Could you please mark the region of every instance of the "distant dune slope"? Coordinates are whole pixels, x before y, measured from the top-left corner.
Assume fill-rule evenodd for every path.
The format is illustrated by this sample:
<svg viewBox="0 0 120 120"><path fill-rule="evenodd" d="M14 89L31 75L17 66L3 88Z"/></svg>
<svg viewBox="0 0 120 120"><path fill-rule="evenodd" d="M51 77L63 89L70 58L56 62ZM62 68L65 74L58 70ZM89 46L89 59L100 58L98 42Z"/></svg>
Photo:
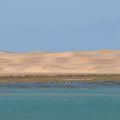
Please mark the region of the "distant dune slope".
<svg viewBox="0 0 120 120"><path fill-rule="evenodd" d="M90 51L72 52L50 52L40 52L22 53L16 53L4 52L0 52L0 72L1 76L3 74L33 74L52 73L120 73L120 51L105 50L101 50L99 51Z"/></svg>

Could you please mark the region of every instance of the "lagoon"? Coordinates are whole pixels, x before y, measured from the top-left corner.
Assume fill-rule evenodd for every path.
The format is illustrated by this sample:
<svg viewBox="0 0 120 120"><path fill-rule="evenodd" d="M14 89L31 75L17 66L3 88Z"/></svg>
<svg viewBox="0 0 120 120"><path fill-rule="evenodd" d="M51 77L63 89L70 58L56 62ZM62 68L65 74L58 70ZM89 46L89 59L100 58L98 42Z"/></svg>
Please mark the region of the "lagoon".
<svg viewBox="0 0 120 120"><path fill-rule="evenodd" d="M120 116L120 83L115 83L108 82L104 83L77 83L76 85L70 84L66 85L56 84L45 85L38 83L23 83L25 84L20 83L4 84L0 84L0 120L119 120Z"/></svg>

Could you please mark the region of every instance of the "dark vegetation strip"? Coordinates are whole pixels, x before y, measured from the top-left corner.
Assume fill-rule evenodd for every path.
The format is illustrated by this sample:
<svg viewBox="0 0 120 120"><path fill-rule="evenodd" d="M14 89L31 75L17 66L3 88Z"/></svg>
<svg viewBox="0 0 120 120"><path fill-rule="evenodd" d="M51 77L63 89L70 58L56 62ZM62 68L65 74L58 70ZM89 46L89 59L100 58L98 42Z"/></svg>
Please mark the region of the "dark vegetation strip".
<svg viewBox="0 0 120 120"><path fill-rule="evenodd" d="M120 80L120 74L58 74L54 75L56 74L47 75L43 74L45 75L19 75L13 76L15 75L11 76L13 75L5 76L0 76L0 83L4 83L19 82L37 82L41 83L56 82L69 82L84 81L90 82L95 81L107 81Z"/></svg>

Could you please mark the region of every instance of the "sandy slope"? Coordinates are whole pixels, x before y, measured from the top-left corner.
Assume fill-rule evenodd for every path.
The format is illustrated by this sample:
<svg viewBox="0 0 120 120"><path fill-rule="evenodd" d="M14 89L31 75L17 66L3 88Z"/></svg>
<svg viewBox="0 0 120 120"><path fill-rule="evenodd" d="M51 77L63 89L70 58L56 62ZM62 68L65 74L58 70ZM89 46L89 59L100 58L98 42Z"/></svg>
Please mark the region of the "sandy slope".
<svg viewBox="0 0 120 120"><path fill-rule="evenodd" d="M62 52L56 53L58 52L53 53L45 52L41 52L23 53L16 53L4 52L0 52L0 74L18 74L25 73L23 74L42 73L119 73L120 71L120 51L104 50L100 50L102 51L95 51L69 52Z"/></svg>

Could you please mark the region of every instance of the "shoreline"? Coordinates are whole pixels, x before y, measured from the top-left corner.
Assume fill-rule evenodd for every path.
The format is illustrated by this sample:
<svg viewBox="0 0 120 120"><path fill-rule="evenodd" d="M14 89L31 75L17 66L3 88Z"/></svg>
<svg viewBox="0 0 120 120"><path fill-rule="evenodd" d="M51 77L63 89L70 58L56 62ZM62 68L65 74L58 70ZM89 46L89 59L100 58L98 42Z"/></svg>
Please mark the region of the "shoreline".
<svg viewBox="0 0 120 120"><path fill-rule="evenodd" d="M57 74L59 73L54 74L56 73L47 73L49 74L43 73L45 74L13 74L9 75L11 74L6 74L0 75L0 83L24 83L29 82L27 83L35 82L42 83L57 82L55 83L60 82L58 83L67 82L88 82L105 81L120 81L120 74L118 73L64 73L66 74L61 73Z"/></svg>

